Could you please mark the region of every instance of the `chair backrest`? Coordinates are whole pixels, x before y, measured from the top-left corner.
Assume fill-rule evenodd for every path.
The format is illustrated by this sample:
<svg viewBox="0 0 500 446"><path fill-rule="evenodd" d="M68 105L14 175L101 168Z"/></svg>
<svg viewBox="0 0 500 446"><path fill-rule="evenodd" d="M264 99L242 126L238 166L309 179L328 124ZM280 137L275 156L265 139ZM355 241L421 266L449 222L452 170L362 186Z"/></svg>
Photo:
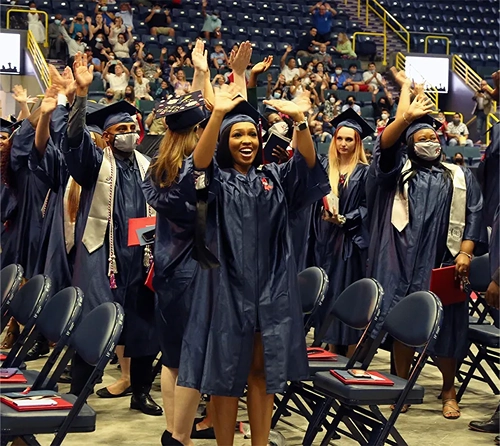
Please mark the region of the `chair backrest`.
<svg viewBox="0 0 500 446"><path fill-rule="evenodd" d="M482 293L485 293L491 281L490 267L489 262L489 256L490 255L486 254L481 256L473 258L470 267L469 280L471 288L474 291Z"/></svg>
<svg viewBox="0 0 500 446"><path fill-rule="evenodd" d="M311 314L317 305L323 301L325 293L328 287L328 277L322 269L318 267L309 267L298 274L298 280L299 292L301 300L303 315Z"/></svg>
<svg viewBox="0 0 500 446"><path fill-rule="evenodd" d="M17 320L22 325L27 325L29 320L39 315L50 294L51 286L51 280L46 276L41 274L33 277L27 282L23 286L16 294L12 300L9 307L9 314Z"/></svg>
<svg viewBox="0 0 500 446"><path fill-rule="evenodd" d="M7 266L0 271L0 279L1 299L2 309L5 304L9 305L12 298L19 288L23 277L24 271L21 265L13 264Z"/></svg>
<svg viewBox="0 0 500 446"><path fill-rule="evenodd" d="M406 345L414 348L424 346L437 337L442 319L443 315L442 303L434 293L427 291L418 291L407 296L397 303L386 317L383 326L383 330L390 334L393 338Z"/></svg>

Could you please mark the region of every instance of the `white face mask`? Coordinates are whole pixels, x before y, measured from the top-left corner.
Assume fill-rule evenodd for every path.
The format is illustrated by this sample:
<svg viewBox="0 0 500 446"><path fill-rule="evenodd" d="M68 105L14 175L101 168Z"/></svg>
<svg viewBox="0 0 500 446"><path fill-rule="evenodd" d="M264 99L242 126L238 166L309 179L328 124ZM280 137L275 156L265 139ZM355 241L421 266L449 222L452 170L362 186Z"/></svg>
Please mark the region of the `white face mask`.
<svg viewBox="0 0 500 446"><path fill-rule="evenodd" d="M287 133L288 129L288 125L287 123L283 121L278 121L280 122L276 122L273 126L270 127L269 132L272 133L276 133L281 135L285 135Z"/></svg>
<svg viewBox="0 0 500 446"><path fill-rule="evenodd" d="M432 161L439 157L441 153L441 144L436 141L427 141L425 142L418 142L414 144L414 147L416 155L423 160Z"/></svg>
<svg viewBox="0 0 500 446"><path fill-rule="evenodd" d="M129 153L135 150L138 144L139 136L135 131L130 133L118 134L114 136L113 145L114 149L124 152L128 152Z"/></svg>
<svg viewBox="0 0 500 446"><path fill-rule="evenodd" d="M342 70L335 70L335 72L337 75L341 75L342 74Z"/></svg>
<svg viewBox="0 0 500 446"><path fill-rule="evenodd" d="M383 120L389 119L387 118L389 117L388 114L385 113L381 114L382 121Z"/></svg>

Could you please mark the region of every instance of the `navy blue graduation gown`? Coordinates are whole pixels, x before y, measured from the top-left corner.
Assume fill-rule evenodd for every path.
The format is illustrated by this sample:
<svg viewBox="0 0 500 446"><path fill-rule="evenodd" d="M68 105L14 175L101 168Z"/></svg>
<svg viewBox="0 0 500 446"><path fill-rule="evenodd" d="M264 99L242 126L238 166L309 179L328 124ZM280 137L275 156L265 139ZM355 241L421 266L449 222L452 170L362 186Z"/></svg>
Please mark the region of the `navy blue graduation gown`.
<svg viewBox="0 0 500 446"><path fill-rule="evenodd" d="M16 257L16 242L17 226L18 222L17 218L17 198L13 188L4 183L3 178L0 187L1 224L2 222L1 237L1 242L0 265L1 268L10 264L15 263Z"/></svg>
<svg viewBox="0 0 500 446"><path fill-rule="evenodd" d="M53 291L56 292L71 285L73 268L74 248L68 256L66 250L64 228L64 196L69 176L64 157L58 145L66 129L68 117L68 109L63 106L58 106L51 117L51 137L48 142L45 153L42 158L34 146L29 162L30 168L35 175L51 189L51 195L49 199L49 205L51 212L47 214L42 226L42 240L36 269L38 273L44 273L51 278Z"/></svg>
<svg viewBox="0 0 500 446"><path fill-rule="evenodd" d="M104 153L92 141L89 133L85 130L82 142L78 147L69 147L67 135L62 138L61 147L69 173L82 188L75 230L76 250L73 277L73 285L80 287L85 294L84 303L85 314L103 302L114 301L121 304L125 311L125 319L122 337L126 356L137 357L157 354L158 349L154 326L154 294L144 285L148 269L143 264L144 247L128 247L128 222L130 218L146 217L146 201L141 188L142 180L137 160L123 160L116 158L116 183L113 214L114 224L114 247L117 264L116 289L111 289L108 274L109 242L106 234L103 246L90 254L83 244L82 239Z"/></svg>
<svg viewBox="0 0 500 446"><path fill-rule="evenodd" d="M409 224L401 233L391 224L392 207L400 175L406 159L404 147L396 147L380 150L380 136L374 145L373 160L366 183L370 222L370 244L369 249L368 276L377 279L381 284L384 290L381 316L372 336L377 334L385 317L398 301L412 292L429 289L432 269L448 264L453 264L453 258L446 245L451 201L453 189L452 180L444 175L443 166L418 169L416 174L409 182ZM461 359L467 348L468 314L468 303L464 302L444 307L444 318L440 333L434 348L434 353L439 356ZM464 169L467 189L466 210L466 219L463 239L474 241L477 252L484 252L484 227L482 223L482 208L483 202L479 186L469 169Z"/></svg>
<svg viewBox="0 0 500 446"><path fill-rule="evenodd" d="M322 215L323 202L319 201L315 204L313 217L314 239L314 264L324 269L329 278L329 286L325 296L325 300L316 325L316 330L320 327L326 317L330 312L337 298L342 292L346 288L354 282L365 277L367 252L369 240L365 188L365 184L369 166L364 164L358 164L353 171L346 186L344 187L339 186L339 214L345 216L347 222L341 227L323 220ZM361 336L361 332L348 327L338 320L334 319L323 341L336 345L349 345L356 344ZM322 162L326 171L328 168L328 157L323 157Z"/></svg>
<svg viewBox="0 0 500 446"><path fill-rule="evenodd" d="M496 275L500 267L499 259L500 251L500 206L497 206L493 221L492 230L490 241L489 257L490 261L490 272L492 278Z"/></svg>
<svg viewBox="0 0 500 446"><path fill-rule="evenodd" d="M17 211L9 226L10 236L14 241L15 249L14 262L23 265L26 278L30 278L34 275L40 246L41 230L44 214L49 208L43 209L49 189L47 185L40 181L30 170L28 165L35 134L35 130L27 119L22 123L13 140L10 157L11 176L9 185L17 200Z"/></svg>
<svg viewBox="0 0 500 446"><path fill-rule="evenodd" d="M299 380L308 376L308 368L300 300L297 283L297 273L290 233L290 214L312 204L329 192L328 178L318 160L314 169L309 169L300 153L296 152L293 158L283 165L270 164L259 169L251 168L246 176L233 169L220 170L215 161L207 171L210 199L207 222L207 244L220 261L221 267L210 270L200 270L194 277L192 311L184 334L178 385L199 389L203 393L226 396L240 396L244 391L251 363L255 331L260 331L263 343L267 393L281 392L289 380ZM185 159L180 181L174 185L170 197L170 215L179 215L195 204L192 157ZM175 222L188 229L192 223Z"/></svg>
<svg viewBox="0 0 500 446"><path fill-rule="evenodd" d="M147 202L157 211L157 218L155 234L154 255L155 259L153 285L155 290L156 306L156 326L159 337L162 354L162 364L171 368L180 368L180 362L182 342L196 288L196 279L199 269L199 265L192 257L194 230L196 211L195 207L188 205L196 200L195 194L185 201L184 209L177 201L177 194L189 190L190 186L183 183L193 181L192 176L184 172L171 187L160 188L148 175L143 184L143 189Z"/></svg>
<svg viewBox="0 0 500 446"><path fill-rule="evenodd" d="M478 175L484 199L483 213L486 226L491 226L493 222L496 209L500 202L500 191L499 187L500 179L500 124L496 124L491 130L491 142L486 150L484 158L478 169Z"/></svg>

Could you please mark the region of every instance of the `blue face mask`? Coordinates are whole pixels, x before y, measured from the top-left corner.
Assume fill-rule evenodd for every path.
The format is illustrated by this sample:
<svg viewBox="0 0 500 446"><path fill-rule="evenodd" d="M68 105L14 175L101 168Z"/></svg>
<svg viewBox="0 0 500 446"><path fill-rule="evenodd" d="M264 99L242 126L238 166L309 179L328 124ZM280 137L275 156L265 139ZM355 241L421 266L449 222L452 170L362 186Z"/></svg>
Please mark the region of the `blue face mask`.
<svg viewBox="0 0 500 446"><path fill-rule="evenodd" d="M59 26L61 24L61 20L57 19L56 20L55 18L54 23Z"/></svg>
<svg viewBox="0 0 500 446"><path fill-rule="evenodd" d="M107 12L107 8L108 10L107 6L102 6L101 9L101 11L106 12Z"/></svg>

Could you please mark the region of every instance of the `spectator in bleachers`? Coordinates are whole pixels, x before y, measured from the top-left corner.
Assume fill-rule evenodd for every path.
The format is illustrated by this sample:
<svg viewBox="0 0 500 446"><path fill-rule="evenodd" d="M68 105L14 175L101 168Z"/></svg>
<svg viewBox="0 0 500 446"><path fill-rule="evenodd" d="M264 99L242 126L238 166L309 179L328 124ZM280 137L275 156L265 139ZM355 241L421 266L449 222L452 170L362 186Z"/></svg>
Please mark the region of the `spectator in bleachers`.
<svg viewBox="0 0 500 446"><path fill-rule="evenodd" d="M351 41L350 40L345 33L342 32L338 34L338 38L336 47L334 47L335 51L343 58L354 59L358 58L356 54L352 49Z"/></svg>
<svg viewBox="0 0 500 446"><path fill-rule="evenodd" d="M352 90L356 92L359 91L363 92L367 92L369 89L368 85L364 82L363 77L361 73L357 71L357 64L350 64L348 71L348 78L345 83L346 85L346 90L352 91Z"/></svg>
<svg viewBox="0 0 500 446"><path fill-rule="evenodd" d="M296 66L296 60L292 57L290 57L287 62L287 58L292 51L292 47L290 45L286 48L285 52L280 61L281 73L285 78L286 84L291 84L294 78L300 76L300 70Z"/></svg>
<svg viewBox="0 0 500 446"><path fill-rule="evenodd" d="M112 52L110 46L106 36L101 30L95 36L90 30L90 35L89 46L92 50L93 54L93 59L99 59L99 67L98 71L102 71L106 62L109 60L107 54L108 52ZM94 61L94 64L97 65L97 62Z"/></svg>
<svg viewBox="0 0 500 446"><path fill-rule="evenodd" d="M173 54L180 67L186 66L190 67L194 67L193 66L191 58L191 52L189 52L189 53L185 51L183 46L179 44Z"/></svg>
<svg viewBox="0 0 500 446"><path fill-rule="evenodd" d="M341 90L345 89L345 83L347 79L347 75L343 72L343 70L341 66L337 66L335 69L334 73L330 76L330 89L335 90Z"/></svg>
<svg viewBox="0 0 500 446"><path fill-rule="evenodd" d="M63 59L64 57L63 45L64 41L63 36L61 35L59 27L61 26L62 18L62 14L56 14L53 22L49 24L48 30L49 44L49 59Z"/></svg>
<svg viewBox="0 0 500 446"><path fill-rule="evenodd" d="M113 50L115 57L122 61L123 63L128 64L132 62L130 55L130 47L134 44L134 40L130 28L127 28L127 36L123 33L119 34L116 40L109 38L109 42L113 45Z"/></svg>
<svg viewBox="0 0 500 446"><path fill-rule="evenodd" d="M132 30L134 29L133 18L133 12L131 7L129 3L125 3L121 3L120 6L120 11L118 11L115 15L115 17L120 17L122 20L124 25L128 28L132 28Z"/></svg>
<svg viewBox="0 0 500 446"><path fill-rule="evenodd" d="M131 74L134 80L134 93L136 98L142 100L153 100L150 94L150 84L149 79L145 78L143 70L140 66L140 62L135 62L131 70Z"/></svg>
<svg viewBox="0 0 500 446"><path fill-rule="evenodd" d="M166 124L164 118L156 118L156 109L153 109L150 114L146 117L145 123L148 128L148 134L153 135L164 135L167 129Z"/></svg>
<svg viewBox="0 0 500 446"><path fill-rule="evenodd" d="M268 73L267 78L267 82L266 99L287 99L288 88L285 80L284 75L280 74L275 84L273 84L272 74Z"/></svg>
<svg viewBox="0 0 500 446"><path fill-rule="evenodd" d="M368 86L368 90L377 93L380 87L385 87L385 82L382 77L380 73L377 72L375 63L371 62L368 65L368 70L363 73L363 79L364 83Z"/></svg>
<svg viewBox="0 0 500 446"><path fill-rule="evenodd" d="M45 28L38 13L31 12L27 14L28 22L28 28L32 33L37 43L41 43L45 42ZM29 5L30 11L37 11L36 3L32 2Z"/></svg>
<svg viewBox="0 0 500 446"><path fill-rule="evenodd" d="M134 89L131 85L127 85L124 91L123 98L123 100L127 102L135 107L139 109L140 101L139 103L139 98L136 98Z"/></svg>
<svg viewBox="0 0 500 446"><path fill-rule="evenodd" d="M166 80L170 79L170 72L172 68L172 65L176 62L175 57L173 54L169 55L165 60L165 56L167 53L167 49L162 47L160 55L160 71L161 71L160 75L162 79Z"/></svg>
<svg viewBox="0 0 500 446"><path fill-rule="evenodd" d="M352 108L359 115L361 115L361 109L359 105L355 103L356 101L354 96L352 95L351 95L346 98L346 103L342 106L341 113L345 112L348 108Z"/></svg>
<svg viewBox="0 0 500 446"><path fill-rule="evenodd" d="M211 53L210 58L211 61L214 67L218 70L226 68L228 64L228 58L222 46L222 45L219 44L214 46L214 52Z"/></svg>
<svg viewBox="0 0 500 446"><path fill-rule="evenodd" d="M161 73L161 69L155 61L154 56L150 51L144 56L143 48L144 48L143 44L141 45L137 60L141 62L141 66L144 74L144 77L150 81L150 83L154 83Z"/></svg>
<svg viewBox="0 0 500 446"><path fill-rule="evenodd" d="M202 34L208 41L212 38L219 39L221 38L221 29L222 23L218 12L214 10L210 13L207 13L206 8L208 4L207 0L202 0L202 13L204 18L204 22L202 30Z"/></svg>
<svg viewBox="0 0 500 446"><path fill-rule="evenodd" d="M110 61L106 64L102 74L103 79L109 83L110 88L114 91L116 100L119 100L123 98L125 90L128 85L130 75L129 70L125 67L121 61L116 61ZM113 62L114 68L114 73L108 73L112 63Z"/></svg>
<svg viewBox="0 0 500 446"><path fill-rule="evenodd" d="M462 153L460 152L456 152L453 158L453 163L459 165L464 166L464 157Z"/></svg>
<svg viewBox="0 0 500 446"><path fill-rule="evenodd" d="M315 51L315 46L318 46L322 43L315 39L318 31L315 27L311 27L308 33L301 38L297 47L297 51L296 58L306 57L310 57Z"/></svg>
<svg viewBox="0 0 500 446"><path fill-rule="evenodd" d="M110 24L109 40L111 44L114 44L118 39L119 34L124 34L127 30L126 26L125 26L121 17L116 17L111 25Z"/></svg>
<svg viewBox="0 0 500 446"><path fill-rule="evenodd" d="M71 23L69 29L69 35L73 38L75 38L78 33L82 34L85 38L88 34L89 28L87 23L85 21L85 17L83 13L84 12L78 12Z"/></svg>
<svg viewBox="0 0 500 446"><path fill-rule="evenodd" d="M389 116L391 116L391 111L393 107L394 103L390 94L386 88L384 88L384 92L386 96L380 97L377 101L376 93L372 91L372 99L371 97L373 111L373 115L376 120L380 118L382 114L382 110L385 110L389 112Z"/></svg>
<svg viewBox="0 0 500 446"><path fill-rule="evenodd" d="M317 30L317 40L326 44L326 45L330 45L331 41L330 35L332 30L333 18L336 14L336 12L328 3L324 2L319 2L310 8L310 12L313 17L313 23Z"/></svg>
<svg viewBox="0 0 500 446"><path fill-rule="evenodd" d="M319 62L316 66L315 69L315 73L313 74L317 75L312 77L317 78L318 85L319 84L323 82L328 81L329 78L328 73L325 72L325 66L323 62Z"/></svg>
<svg viewBox="0 0 500 446"><path fill-rule="evenodd" d="M377 119L376 122L377 127L376 130L376 136L380 135L382 132L387 126L390 118L390 113L388 109L382 108L381 110L380 119Z"/></svg>
<svg viewBox="0 0 500 446"><path fill-rule="evenodd" d="M161 3L156 3L152 9L150 14L146 17L145 22L148 26L150 30L150 34L154 36L161 35L167 35L172 37L175 35L175 31L170 25L172 21L170 14L170 10L166 7L163 11Z"/></svg>
<svg viewBox="0 0 500 446"><path fill-rule="evenodd" d="M99 100L99 104L104 105L110 105L117 101L114 98L115 94L113 90L110 88L108 88L105 93L105 97Z"/></svg>
<svg viewBox="0 0 500 446"><path fill-rule="evenodd" d="M225 86L225 79L223 75L219 74L218 74L213 78L212 85L214 91L221 88L224 84ZM272 76L271 74L271 78L272 80Z"/></svg>
<svg viewBox="0 0 500 446"><path fill-rule="evenodd" d="M482 80L480 84L480 88L474 95L472 99L475 103L473 113L476 117L476 126L478 137L477 143L480 144L483 136L486 132L486 119L487 115L491 113L492 107L492 98L489 92L490 88L485 80Z"/></svg>
<svg viewBox="0 0 500 446"><path fill-rule="evenodd" d="M156 89L154 96L154 99L158 100L162 100L164 99L171 93L168 82L165 80L161 80L160 86Z"/></svg>
<svg viewBox="0 0 500 446"><path fill-rule="evenodd" d="M113 13L109 11L108 10L107 2L102 0L98 2L97 2L96 6L94 10L94 14L96 15L101 12L105 25L109 27L113 22L115 17Z"/></svg>
<svg viewBox="0 0 500 446"><path fill-rule="evenodd" d="M323 43L322 42L319 46L319 51L314 55L313 60L319 60L317 61L322 63L331 65L332 63L332 57L327 51L327 45Z"/></svg>
<svg viewBox="0 0 500 446"><path fill-rule="evenodd" d="M68 49L69 57L71 58L75 56L79 52L84 52L87 45L83 42L84 37L82 33L77 33L75 38L71 38L66 30L64 26L65 22L65 19L63 19L59 28L61 34L63 38L67 45Z"/></svg>
<svg viewBox="0 0 500 446"><path fill-rule="evenodd" d="M440 110L436 119L442 124L440 128L436 132L439 138L439 140L442 146L446 146L447 141L446 137L447 131L448 122L446 120L445 114L441 111Z"/></svg>
<svg viewBox="0 0 500 446"><path fill-rule="evenodd" d="M473 146L473 142L469 138L469 132L467 127L461 120L461 116L459 113L455 113L452 122L448 123L447 133L448 141L448 145L453 146L458 146L456 145L465 146Z"/></svg>
<svg viewBox="0 0 500 446"><path fill-rule="evenodd" d="M110 29L109 27L104 20L103 17L102 13L98 13L95 17L95 24L94 26L90 17L87 17L87 22L89 30L89 38L92 39L92 36L100 33L104 33L106 36L110 34Z"/></svg>
<svg viewBox="0 0 500 446"><path fill-rule="evenodd" d="M177 70L177 73L175 70L178 66L177 61L172 65L172 69L170 71L170 83L174 89L174 95L181 96L189 93L191 89L191 85L186 79L184 71L181 69Z"/></svg>

